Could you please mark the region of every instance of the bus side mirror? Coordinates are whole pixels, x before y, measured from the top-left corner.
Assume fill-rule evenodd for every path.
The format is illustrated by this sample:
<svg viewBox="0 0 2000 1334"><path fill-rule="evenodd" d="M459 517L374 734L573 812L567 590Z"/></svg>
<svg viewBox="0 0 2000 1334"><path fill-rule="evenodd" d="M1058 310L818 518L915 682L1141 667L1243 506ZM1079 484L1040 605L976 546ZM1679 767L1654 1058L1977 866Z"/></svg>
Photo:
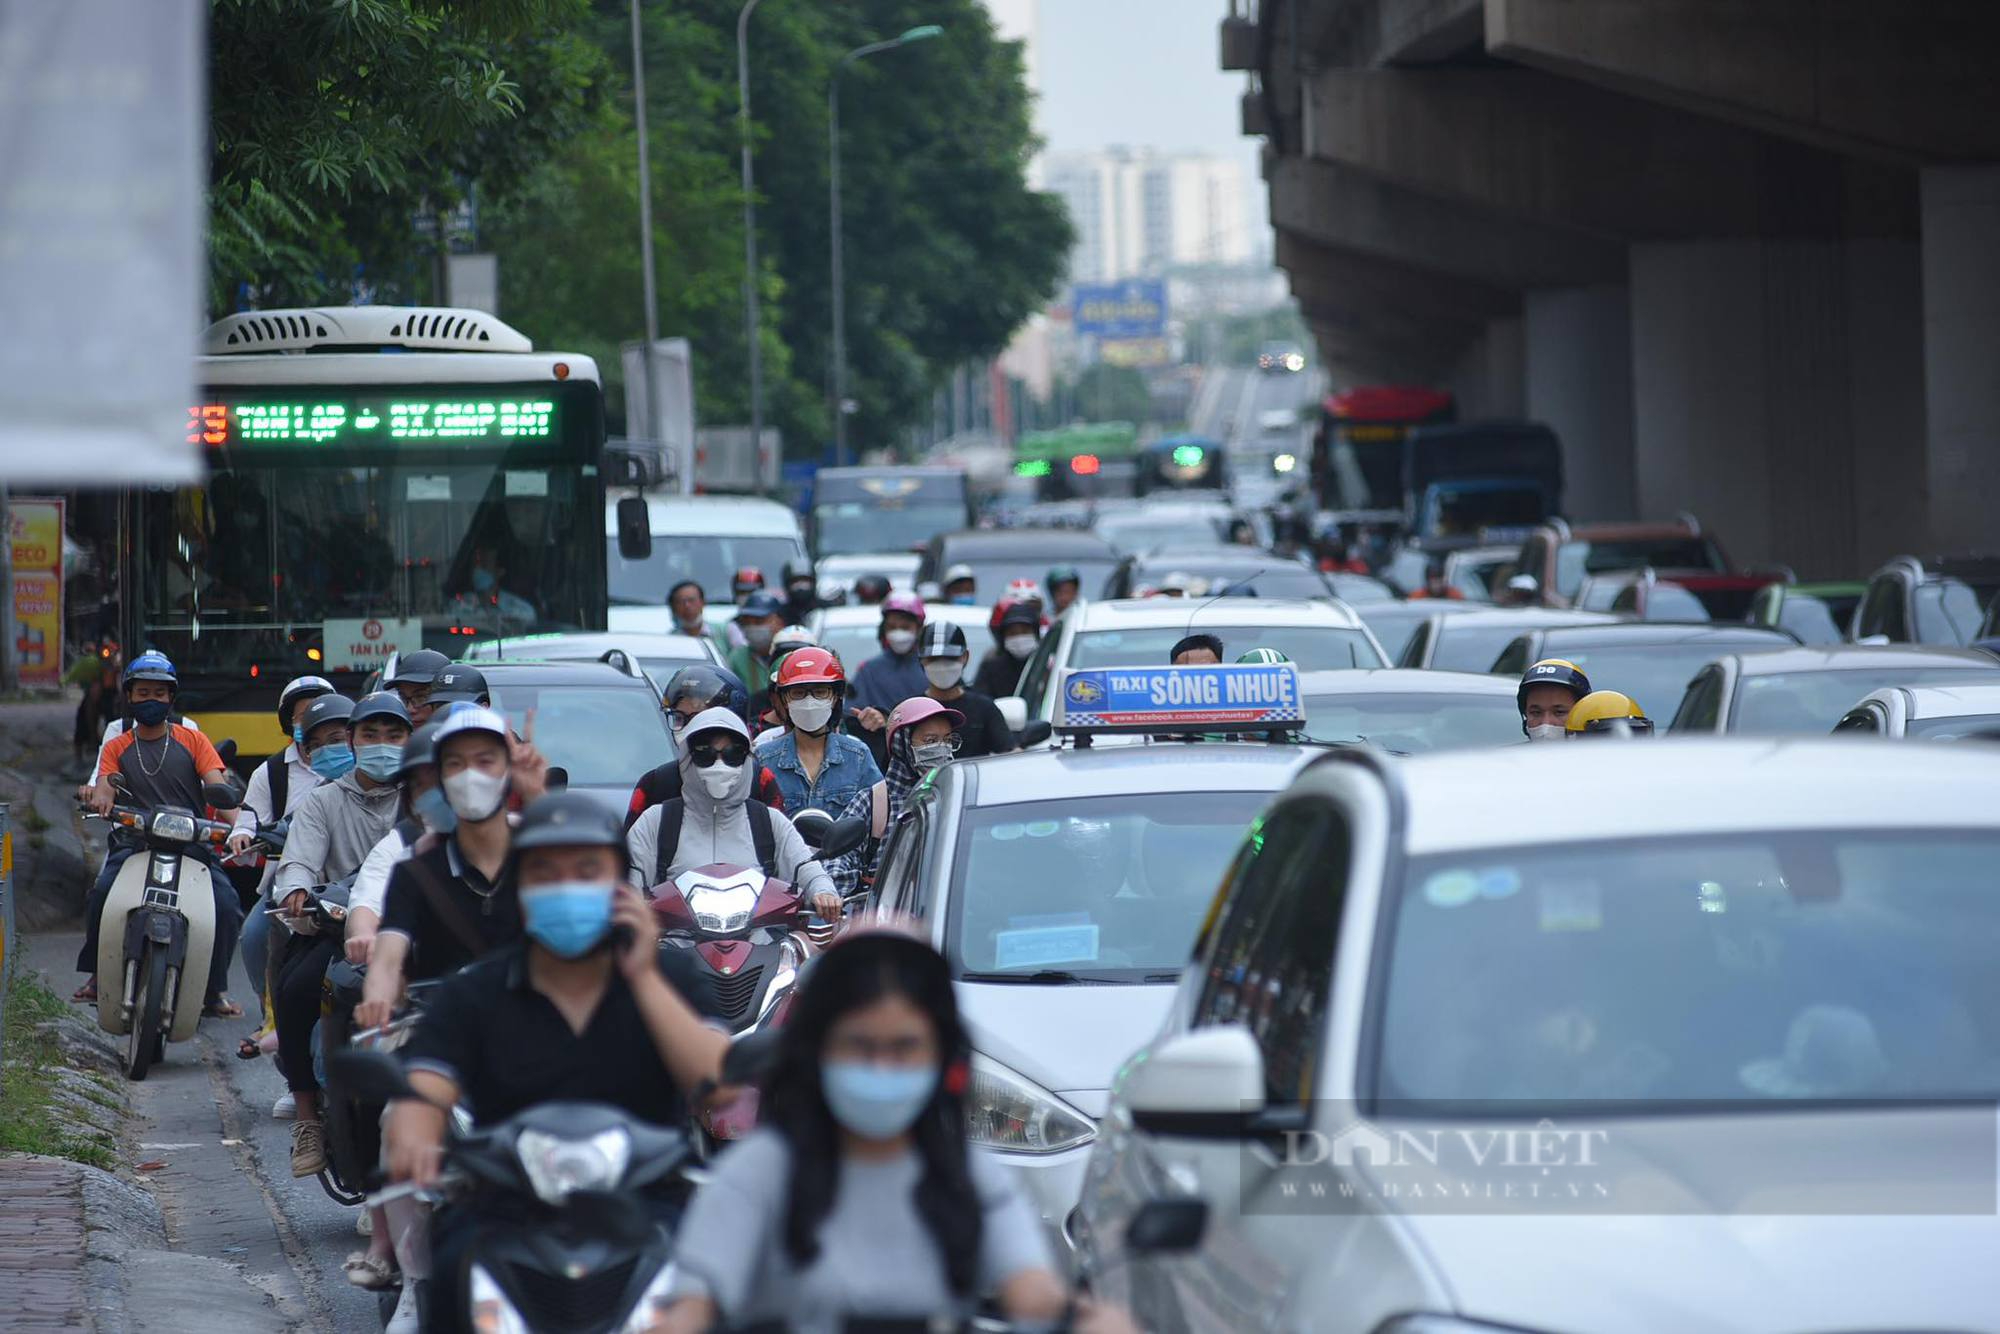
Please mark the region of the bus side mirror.
<svg viewBox="0 0 2000 1334"><path fill-rule="evenodd" d="M545 774L545 793L553 794L566 791L570 780L566 766L549 766Z"/></svg>
<svg viewBox="0 0 2000 1334"><path fill-rule="evenodd" d="M649 507L645 497L636 495L622 498L617 502L616 513L620 559L628 561L643 561L649 559L652 553Z"/></svg>

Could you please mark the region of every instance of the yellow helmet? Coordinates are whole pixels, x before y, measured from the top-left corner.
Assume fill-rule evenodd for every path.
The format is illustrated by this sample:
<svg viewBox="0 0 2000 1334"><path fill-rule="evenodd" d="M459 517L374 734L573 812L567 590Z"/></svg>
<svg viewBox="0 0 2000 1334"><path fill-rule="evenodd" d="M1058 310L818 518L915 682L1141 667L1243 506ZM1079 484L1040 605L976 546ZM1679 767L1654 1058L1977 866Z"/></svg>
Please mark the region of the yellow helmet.
<svg viewBox="0 0 2000 1334"><path fill-rule="evenodd" d="M1652 735L1653 725L1636 701L1617 691L1601 690L1585 696L1570 711L1565 727L1571 737L1615 735L1626 733L1637 736Z"/></svg>

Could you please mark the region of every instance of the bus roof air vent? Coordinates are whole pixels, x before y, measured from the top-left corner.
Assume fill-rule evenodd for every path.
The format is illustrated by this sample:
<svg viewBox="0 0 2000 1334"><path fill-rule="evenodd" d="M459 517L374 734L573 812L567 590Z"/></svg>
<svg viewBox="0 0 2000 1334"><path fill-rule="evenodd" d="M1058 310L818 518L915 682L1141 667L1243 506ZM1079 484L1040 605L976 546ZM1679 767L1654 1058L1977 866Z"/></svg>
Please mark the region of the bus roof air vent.
<svg viewBox="0 0 2000 1334"><path fill-rule="evenodd" d="M208 355L274 352L354 352L390 348L430 351L527 352L534 349L529 338L487 312L470 309L421 307L353 306L240 312L215 322L204 332L202 352Z"/></svg>

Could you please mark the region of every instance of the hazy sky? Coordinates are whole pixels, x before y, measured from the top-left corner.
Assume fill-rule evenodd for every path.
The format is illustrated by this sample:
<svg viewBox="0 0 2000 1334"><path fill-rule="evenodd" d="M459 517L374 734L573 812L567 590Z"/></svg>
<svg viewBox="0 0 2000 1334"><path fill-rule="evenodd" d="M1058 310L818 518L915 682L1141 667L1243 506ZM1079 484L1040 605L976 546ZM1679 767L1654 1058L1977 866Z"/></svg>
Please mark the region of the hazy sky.
<svg viewBox="0 0 2000 1334"><path fill-rule="evenodd" d="M1219 69L1218 25L1227 8L1225 0L1039 0L1041 127L1053 152L1090 149L1116 144L1222 153L1254 162L1254 142L1238 134L1238 103L1246 77Z"/></svg>

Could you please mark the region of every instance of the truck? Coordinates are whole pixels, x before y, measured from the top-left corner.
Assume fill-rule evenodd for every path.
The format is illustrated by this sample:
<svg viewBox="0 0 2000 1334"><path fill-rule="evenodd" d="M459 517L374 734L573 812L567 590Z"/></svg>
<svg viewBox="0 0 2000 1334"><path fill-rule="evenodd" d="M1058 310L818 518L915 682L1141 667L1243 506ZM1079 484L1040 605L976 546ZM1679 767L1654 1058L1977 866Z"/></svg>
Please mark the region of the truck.
<svg viewBox="0 0 2000 1334"><path fill-rule="evenodd" d="M1561 512L1563 493L1561 442L1546 424L1524 421L1484 421L1423 426L1410 431L1404 442L1402 487L1407 536L1419 541L1526 530Z"/></svg>

